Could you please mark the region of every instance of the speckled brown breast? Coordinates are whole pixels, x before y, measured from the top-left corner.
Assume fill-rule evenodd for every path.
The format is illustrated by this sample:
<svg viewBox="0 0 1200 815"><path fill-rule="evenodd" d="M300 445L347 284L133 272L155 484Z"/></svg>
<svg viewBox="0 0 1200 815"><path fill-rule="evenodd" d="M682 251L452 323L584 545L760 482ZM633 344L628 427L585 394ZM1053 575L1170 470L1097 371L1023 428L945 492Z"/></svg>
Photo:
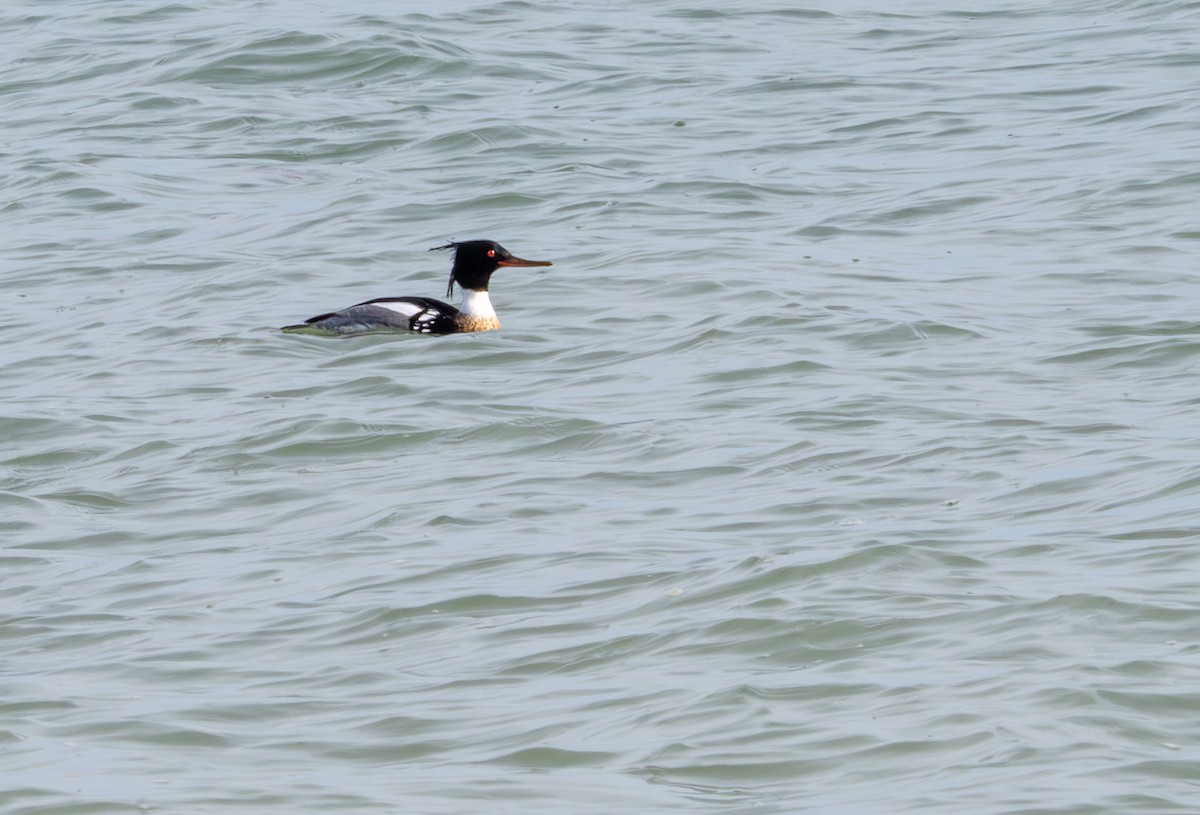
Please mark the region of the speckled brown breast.
<svg viewBox="0 0 1200 815"><path fill-rule="evenodd" d="M500 321L495 316L487 317L460 314L456 316L456 323L460 332L476 332L494 330L500 328Z"/></svg>

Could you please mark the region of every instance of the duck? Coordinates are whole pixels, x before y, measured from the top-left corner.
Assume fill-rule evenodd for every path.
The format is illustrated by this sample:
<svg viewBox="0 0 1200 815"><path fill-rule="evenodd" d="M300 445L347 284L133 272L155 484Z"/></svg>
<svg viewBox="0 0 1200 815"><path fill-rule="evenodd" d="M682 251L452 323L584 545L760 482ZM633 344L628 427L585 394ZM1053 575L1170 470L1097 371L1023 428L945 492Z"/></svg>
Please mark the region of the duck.
<svg viewBox="0 0 1200 815"><path fill-rule="evenodd" d="M406 332L433 335L482 332L499 329L501 324L490 299L489 286L493 272L502 267L546 267L554 265L551 261L528 260L515 256L494 240L469 240L433 247L430 251L454 250L453 261L446 296L451 297L456 283L463 293L459 308L437 299L416 296L375 298L338 310L317 315L297 324L282 327L283 332L346 337L378 332Z"/></svg>

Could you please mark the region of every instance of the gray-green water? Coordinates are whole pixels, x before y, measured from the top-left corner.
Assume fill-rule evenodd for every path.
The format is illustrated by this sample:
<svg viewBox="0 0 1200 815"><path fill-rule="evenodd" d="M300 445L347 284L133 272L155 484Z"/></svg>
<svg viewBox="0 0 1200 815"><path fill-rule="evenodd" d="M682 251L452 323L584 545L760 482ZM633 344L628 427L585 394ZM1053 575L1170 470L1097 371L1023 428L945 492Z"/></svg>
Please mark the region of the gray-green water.
<svg viewBox="0 0 1200 815"><path fill-rule="evenodd" d="M302 2L10 1L0 12L3 314L0 320L0 811L7 815L106 813L940 813L1194 813L1200 805L1200 447L1195 438L1200 356L1200 2L810 4ZM473 337L329 340L281 335L276 327L375 295L441 295L447 258L426 248L473 236L493 238L553 269L500 271L492 289L505 329Z"/></svg>

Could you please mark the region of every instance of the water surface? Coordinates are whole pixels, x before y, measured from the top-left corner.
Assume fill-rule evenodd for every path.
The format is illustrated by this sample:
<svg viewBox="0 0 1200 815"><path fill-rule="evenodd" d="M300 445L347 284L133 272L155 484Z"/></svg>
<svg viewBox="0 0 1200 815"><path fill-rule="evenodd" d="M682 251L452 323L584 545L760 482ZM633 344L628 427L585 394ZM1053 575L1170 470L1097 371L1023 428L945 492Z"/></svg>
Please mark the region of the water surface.
<svg viewBox="0 0 1200 815"><path fill-rule="evenodd" d="M4 209L0 514L3 621L0 812L556 812L1188 813L1197 801L1198 610L1196 393L1200 7L1196 2L860 5L431 3L73 1L11 3L0 14L8 49L0 83ZM441 295L447 258L427 248L481 236L555 267L498 272L492 291L505 328L479 336L325 339L281 335L276 327L375 296Z"/></svg>

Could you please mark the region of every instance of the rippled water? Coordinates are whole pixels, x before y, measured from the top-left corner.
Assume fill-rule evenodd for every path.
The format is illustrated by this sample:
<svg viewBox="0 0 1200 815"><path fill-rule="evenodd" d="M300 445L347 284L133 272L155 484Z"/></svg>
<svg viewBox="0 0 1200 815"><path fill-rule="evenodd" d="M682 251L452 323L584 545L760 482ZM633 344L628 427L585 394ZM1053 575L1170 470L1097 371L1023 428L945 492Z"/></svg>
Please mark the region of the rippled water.
<svg viewBox="0 0 1200 815"><path fill-rule="evenodd" d="M816 4L686 4L60 1L28 1L0 9L3 203L0 515L0 810L4 813L234 812L609 813L1193 813L1200 798L1197 403L1200 2ZM277 326L375 296L441 295L447 258L426 248L477 236L557 264L549 270L501 270L492 286L504 330L475 336L324 339L280 334Z"/></svg>

